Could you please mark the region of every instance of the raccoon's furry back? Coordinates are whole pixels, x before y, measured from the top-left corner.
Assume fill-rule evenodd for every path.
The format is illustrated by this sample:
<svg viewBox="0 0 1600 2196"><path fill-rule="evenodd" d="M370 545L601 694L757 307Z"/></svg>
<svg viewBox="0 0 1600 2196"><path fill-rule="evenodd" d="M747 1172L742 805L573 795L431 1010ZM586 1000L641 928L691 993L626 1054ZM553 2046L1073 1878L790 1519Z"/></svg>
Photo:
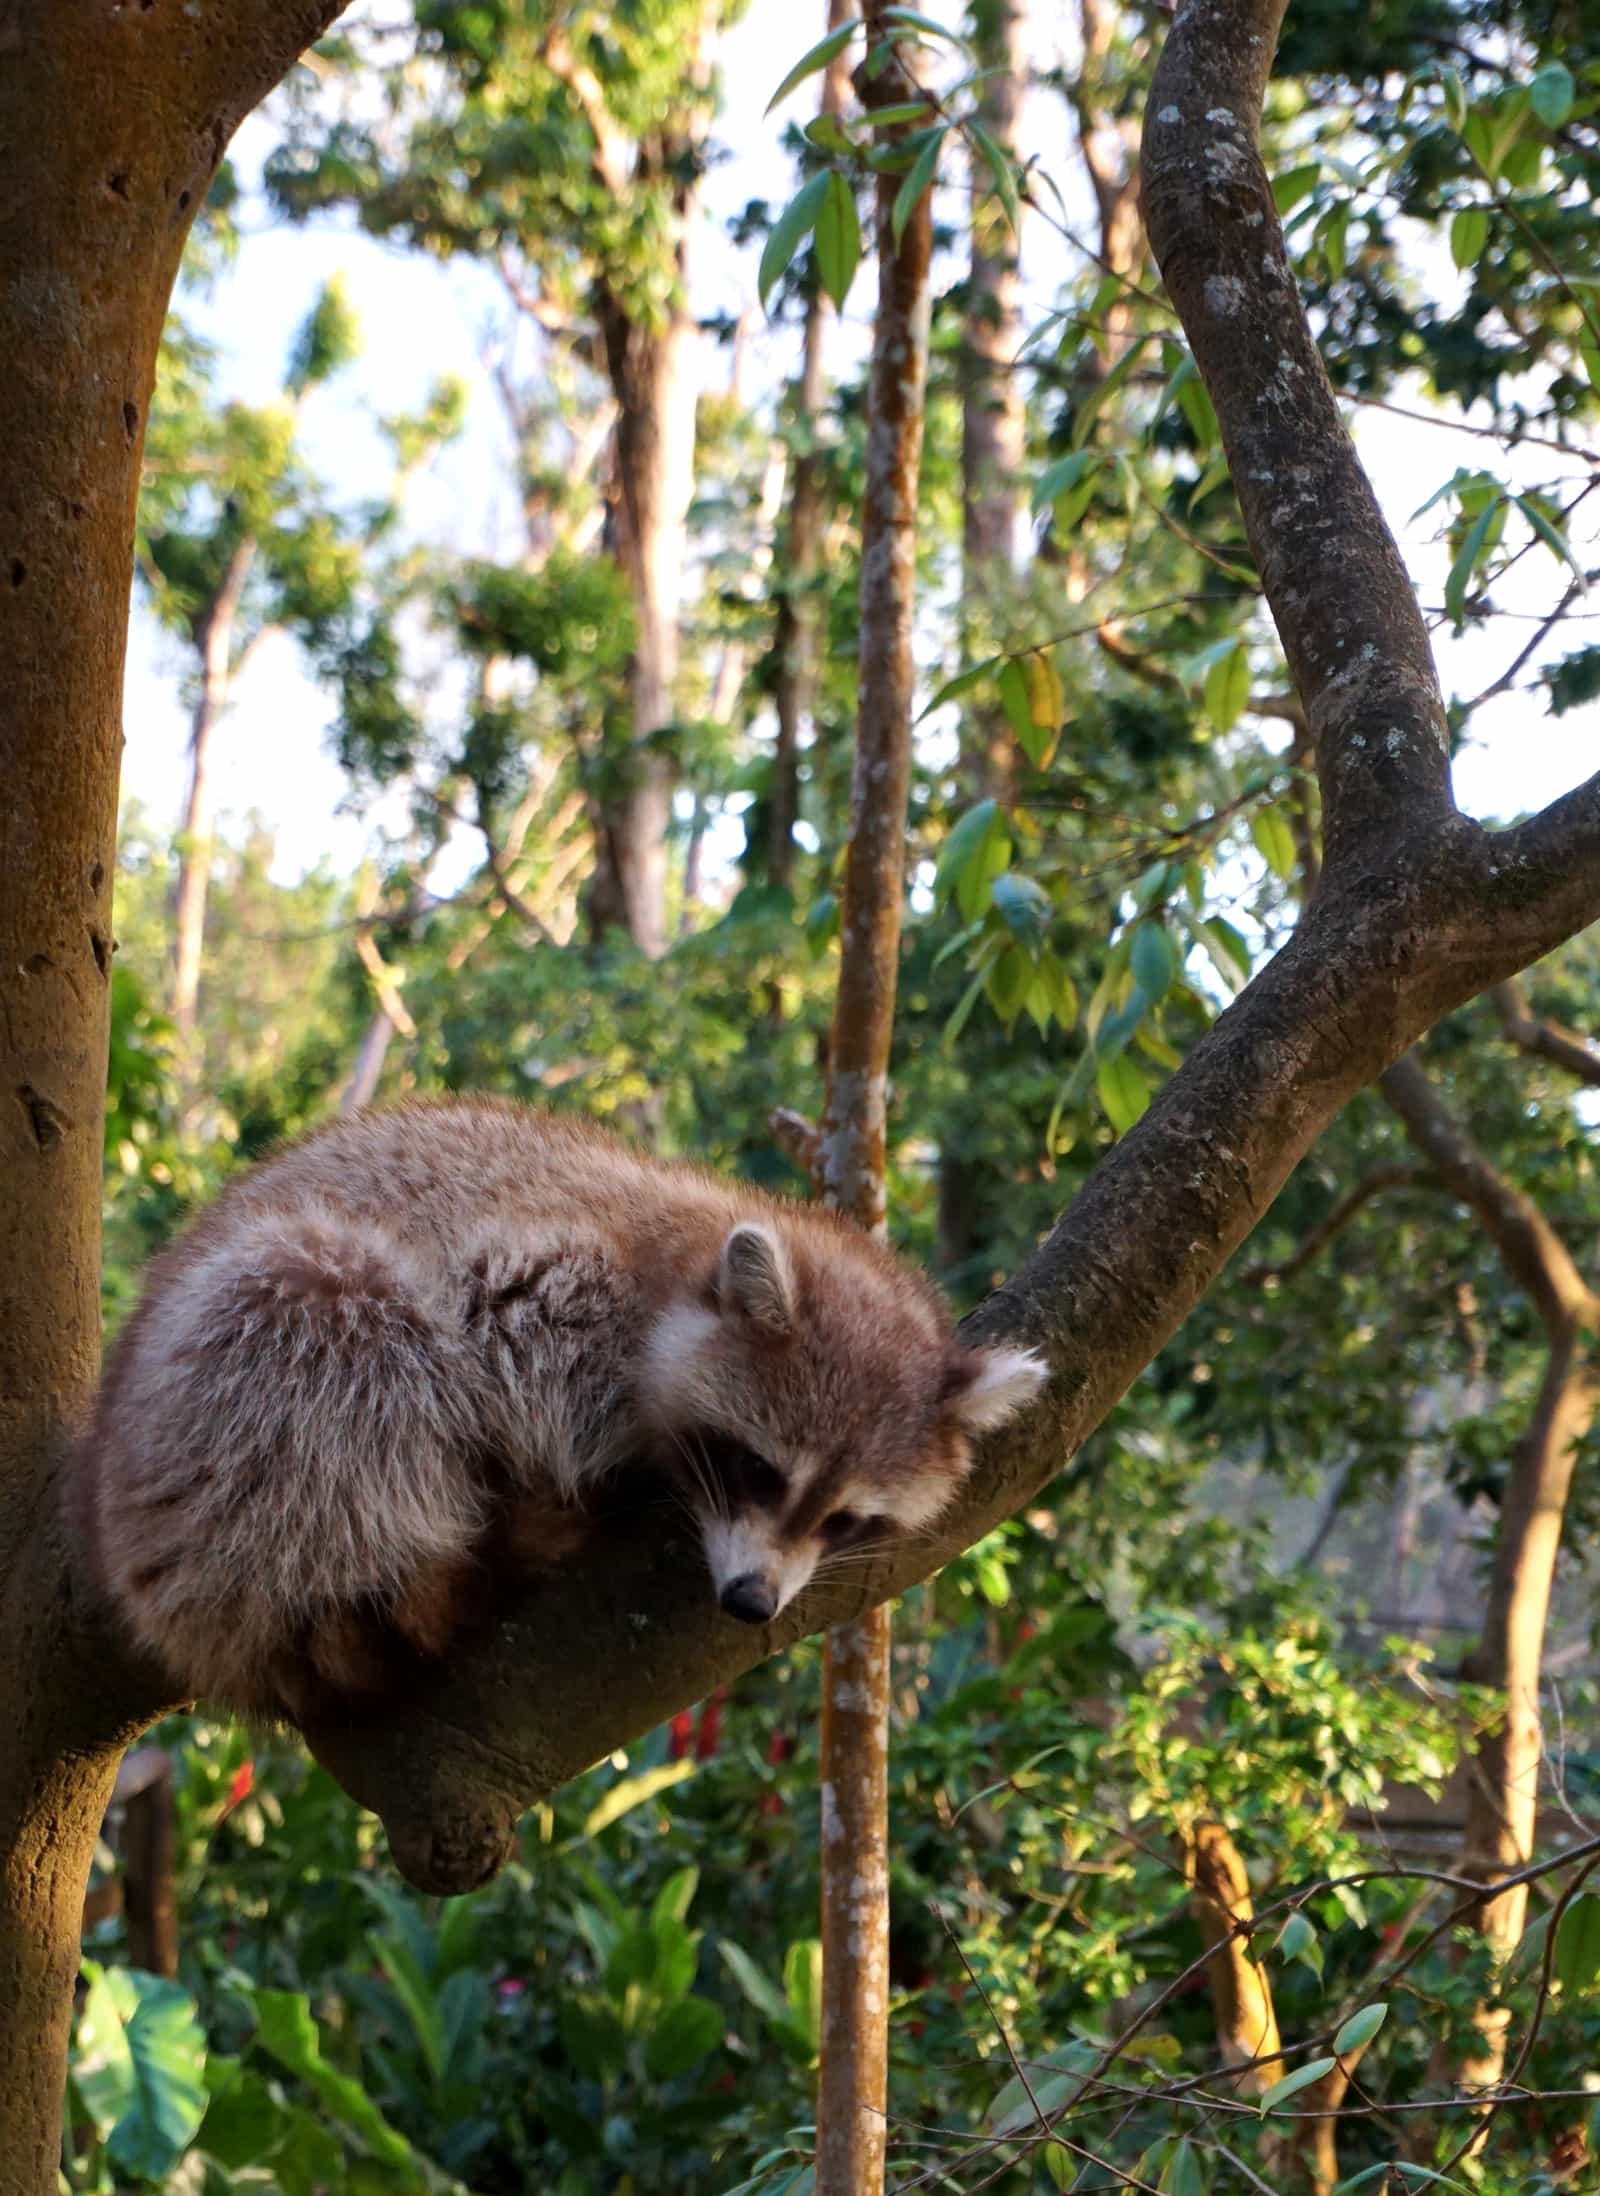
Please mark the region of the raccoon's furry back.
<svg viewBox="0 0 1600 2196"><path fill-rule="evenodd" d="M568 1499L627 1447L626 1373L642 1318L638 1270L713 1243L736 1202L712 1177L645 1164L604 1134L514 1106L478 1100L408 1106L336 1123L238 1179L184 1237L150 1266L141 1302L112 1350L89 1430L77 1450L73 1507L99 1579L132 1634L188 1691L260 1713L279 1714L294 1691L285 1678L321 1625L354 1608L381 1615L421 1576L468 1564L484 1533L493 1484L545 1485Z"/></svg>

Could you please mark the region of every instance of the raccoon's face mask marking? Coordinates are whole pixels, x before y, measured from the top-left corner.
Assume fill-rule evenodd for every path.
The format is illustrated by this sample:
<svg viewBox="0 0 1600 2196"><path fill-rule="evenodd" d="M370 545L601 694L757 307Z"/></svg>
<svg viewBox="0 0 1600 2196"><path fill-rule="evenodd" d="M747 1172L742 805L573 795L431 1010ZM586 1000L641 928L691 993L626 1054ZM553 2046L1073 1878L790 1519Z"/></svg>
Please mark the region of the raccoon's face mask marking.
<svg viewBox="0 0 1600 2196"><path fill-rule="evenodd" d="M661 1454L698 1522L714 1592L726 1612L748 1623L767 1623L821 1570L869 1560L874 1546L926 1528L949 1506L969 1468L972 1438L1003 1421L1033 1396L1046 1374L1043 1362L1025 1350L965 1348L952 1337L935 1298L879 1256L804 1238L789 1242L778 1226L750 1219L731 1228L707 1286L660 1313L648 1341L640 1378L641 1401Z"/></svg>

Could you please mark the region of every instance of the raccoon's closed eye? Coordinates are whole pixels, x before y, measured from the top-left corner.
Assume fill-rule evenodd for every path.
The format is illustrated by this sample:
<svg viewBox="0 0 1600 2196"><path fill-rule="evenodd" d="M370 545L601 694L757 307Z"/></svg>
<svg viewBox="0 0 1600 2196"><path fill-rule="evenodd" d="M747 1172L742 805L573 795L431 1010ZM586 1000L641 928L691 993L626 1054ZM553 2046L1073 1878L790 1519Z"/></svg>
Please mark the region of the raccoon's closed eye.
<svg viewBox="0 0 1600 2196"><path fill-rule="evenodd" d="M759 1504L776 1503L782 1499L787 1489L787 1482L783 1473L766 1460L748 1449L741 1454L738 1475L740 1488L748 1499Z"/></svg>
<svg viewBox="0 0 1600 2196"><path fill-rule="evenodd" d="M821 1528L821 1537L831 1547L840 1547L856 1541L883 1535L890 1529L890 1520L881 1516L863 1514L848 1510L838 1510L825 1519Z"/></svg>

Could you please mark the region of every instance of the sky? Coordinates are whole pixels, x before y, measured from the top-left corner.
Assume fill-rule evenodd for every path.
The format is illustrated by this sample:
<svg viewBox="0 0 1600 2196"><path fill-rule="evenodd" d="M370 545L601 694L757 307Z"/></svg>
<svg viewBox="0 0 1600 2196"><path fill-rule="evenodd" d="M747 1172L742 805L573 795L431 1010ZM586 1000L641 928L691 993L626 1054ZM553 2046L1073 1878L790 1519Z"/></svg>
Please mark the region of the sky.
<svg viewBox="0 0 1600 2196"><path fill-rule="evenodd" d="M290 335L324 282L340 273L362 326L363 351L354 368L310 401L302 430L307 457L340 502L378 493L389 478L389 453L375 423L384 415L416 408L440 375L458 375L470 391L464 435L410 489L407 530L438 547L466 554L514 555L521 544L510 445L484 355L506 336L509 314L496 284L469 263L444 263L364 237L348 223L274 227L255 201L236 264L189 313L218 346L223 395L263 403L278 394ZM225 833L255 812L277 839L276 874L286 881L324 865L345 874L359 863L377 819L350 810L346 780L327 748L331 703L309 678L294 644L275 634L256 653L218 737L213 771L219 822ZM744 386L757 399L795 371L795 331L769 328L755 305L755 251L738 251L725 235L728 218L754 197L781 204L793 187L781 127L812 112L816 86L807 83L779 115L762 119L768 96L810 37L780 0L754 0L719 56L727 93L691 268L696 313L752 313ZM1440 513L1414 514L1456 467L1489 466L1528 486L1561 460L1532 449L1505 456L1480 437L1362 407L1352 421L1355 439L1425 605L1440 603L1449 555L1434 537ZM1511 692L1484 706L1455 770L1458 798L1469 813L1499 819L1540 805L1600 768L1600 706L1549 719L1538 696ZM160 828L175 828L183 800L187 730L182 651L135 600L126 684L123 795ZM1567 583L1566 569L1541 548L1523 559L1495 596L1513 616L1459 638L1434 634L1445 691L1473 695L1498 676ZM1023 134L1074 202L1082 195L1064 158L1065 112L1053 94L1033 94ZM1066 263L1065 248L1034 222L1023 242L1028 301L1042 316ZM862 270L835 338L841 358L865 348L872 283ZM232 154L247 185L275 140L270 108L245 123ZM1066 57L1051 49L1066 11L1038 8L1034 61L1044 68ZM1562 654L1600 622L1600 586L1595 598L1549 653ZM726 383L729 354L705 341L700 364L707 387ZM1461 280L1438 247L1426 260L1426 279L1441 286ZM1594 563L1594 534L1574 545Z"/></svg>

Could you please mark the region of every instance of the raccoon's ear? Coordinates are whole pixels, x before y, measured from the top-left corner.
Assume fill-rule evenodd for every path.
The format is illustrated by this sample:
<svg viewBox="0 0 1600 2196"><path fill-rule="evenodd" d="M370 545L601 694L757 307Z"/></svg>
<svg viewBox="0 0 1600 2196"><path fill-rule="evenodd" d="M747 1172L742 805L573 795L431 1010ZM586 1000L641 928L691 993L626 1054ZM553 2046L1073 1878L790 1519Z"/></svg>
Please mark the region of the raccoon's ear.
<svg viewBox="0 0 1600 2196"><path fill-rule="evenodd" d="M969 1433L984 1433L998 1426L1030 1402L1049 1375L1045 1361L1032 1350L998 1347L990 1349L958 1350L946 1368L942 1398L950 1415Z"/></svg>
<svg viewBox="0 0 1600 2196"><path fill-rule="evenodd" d="M736 1225L725 1241L720 1260L718 1292L722 1307L740 1312L769 1335L784 1336L793 1331L796 1313L796 1287L792 1268L785 1246L772 1230L754 1221Z"/></svg>

